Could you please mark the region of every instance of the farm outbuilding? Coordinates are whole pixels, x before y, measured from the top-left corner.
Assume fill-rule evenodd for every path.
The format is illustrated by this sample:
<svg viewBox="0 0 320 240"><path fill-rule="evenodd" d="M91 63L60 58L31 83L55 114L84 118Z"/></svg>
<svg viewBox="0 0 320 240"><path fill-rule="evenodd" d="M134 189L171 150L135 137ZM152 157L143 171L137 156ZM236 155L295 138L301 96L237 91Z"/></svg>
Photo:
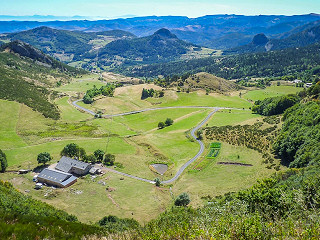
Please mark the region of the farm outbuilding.
<svg viewBox="0 0 320 240"><path fill-rule="evenodd" d="M60 187L65 188L63 187L68 187L73 184L77 181L77 177L76 177L71 174L60 171L55 170L46 168L40 172L37 178L37 181L41 183L45 183L52 186Z"/></svg>
<svg viewBox="0 0 320 240"><path fill-rule="evenodd" d="M64 156L63 156L58 163L55 168L56 170L61 171L66 173L70 173L78 175L84 175L88 173L92 166L90 164L77 160Z"/></svg>

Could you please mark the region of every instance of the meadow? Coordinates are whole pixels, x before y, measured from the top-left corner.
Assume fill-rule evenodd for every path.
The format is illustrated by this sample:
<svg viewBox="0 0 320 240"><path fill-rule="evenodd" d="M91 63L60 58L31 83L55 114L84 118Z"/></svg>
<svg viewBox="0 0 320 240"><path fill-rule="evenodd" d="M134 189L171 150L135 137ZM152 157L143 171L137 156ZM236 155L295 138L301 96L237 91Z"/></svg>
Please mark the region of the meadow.
<svg viewBox="0 0 320 240"><path fill-rule="evenodd" d="M200 146L188 137L188 132L208 115L211 110L194 108L182 109L164 109L117 117L111 119L97 118L78 110L70 104L69 96L76 96L96 85L103 84L96 74L74 79L71 83L54 89L66 95L55 100L55 104L60 108L61 120L53 120L46 118L22 104L0 100L0 106L4 114L1 115L0 138L1 149L8 155L9 170L17 170L23 168L32 169L37 166L37 153L48 151L53 157L52 164L60 159L60 152L66 144L73 142L84 148L88 154L99 148L115 155L116 161L124 166L118 171L153 180L158 177L162 180L170 179L182 165L198 152ZM221 153L201 171L194 171L191 167L185 171L179 179L171 185L158 188L151 184L128 178L121 180L119 175L109 172L100 177L93 179L89 176L79 179L76 184L66 189L57 189L45 188L39 191L33 190L32 173L22 176L11 173L2 174L0 179L9 180L22 192L30 190L28 194L75 215L83 222L94 222L106 215L112 214L121 217L132 217L143 223L148 221L169 208L173 201L172 197L187 191L190 195L193 206L199 206L212 197L251 186L256 180L271 175L275 170L266 168L259 153L246 148L222 143ZM159 88L151 83L117 88L113 98L107 97L95 101L92 105L82 105L95 110L100 109L107 113L116 113L153 107L164 106L219 106L237 108L230 110L220 110L209 119L206 126L218 126L244 124L251 124L262 119L249 110L251 103L235 94L231 95L207 94L203 91L187 93L177 92L171 89L165 90L164 98L149 98L141 100L141 88ZM165 163L169 165L168 170L162 177L149 169L151 163ZM237 161L254 165L250 167L217 164L217 161ZM158 122L167 118L173 119L173 125L158 130ZM282 86L264 89L275 94L285 94ZM208 154L210 142L205 142L207 147L202 159ZM256 90L255 96L263 97L261 90ZM108 192L109 187L114 190Z"/></svg>

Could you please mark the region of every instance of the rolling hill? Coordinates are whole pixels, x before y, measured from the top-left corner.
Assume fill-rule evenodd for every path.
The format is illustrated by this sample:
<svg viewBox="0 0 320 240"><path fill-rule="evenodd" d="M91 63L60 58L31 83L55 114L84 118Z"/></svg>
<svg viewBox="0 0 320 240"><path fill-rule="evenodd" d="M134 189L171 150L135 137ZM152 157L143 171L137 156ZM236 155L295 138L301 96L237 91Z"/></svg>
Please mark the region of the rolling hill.
<svg viewBox="0 0 320 240"><path fill-rule="evenodd" d="M201 50L201 47L195 45L178 39L176 35L172 34L169 30L163 28L155 32L153 35L146 37L132 39L118 40L112 42L108 44L103 48L99 52L99 59L107 62L111 60L120 58L124 59L126 63L132 62L133 63L145 63L166 62L178 59L184 54L188 53L190 51L197 51Z"/></svg>

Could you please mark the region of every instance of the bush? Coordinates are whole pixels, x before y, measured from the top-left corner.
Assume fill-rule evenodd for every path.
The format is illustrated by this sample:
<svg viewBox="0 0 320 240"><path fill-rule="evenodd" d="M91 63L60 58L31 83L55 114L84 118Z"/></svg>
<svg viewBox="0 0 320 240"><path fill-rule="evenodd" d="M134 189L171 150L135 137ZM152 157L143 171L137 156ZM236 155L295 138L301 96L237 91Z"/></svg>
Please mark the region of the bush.
<svg viewBox="0 0 320 240"><path fill-rule="evenodd" d="M187 193L183 193L177 197L174 203L177 206L187 206L191 201L188 194Z"/></svg>
<svg viewBox="0 0 320 240"><path fill-rule="evenodd" d="M0 165L1 169L0 167L0 172L5 172L5 171L8 166L6 155L0 148Z"/></svg>
<svg viewBox="0 0 320 240"><path fill-rule="evenodd" d="M167 118L165 122L165 125L168 126L172 125L173 124L173 120L171 118Z"/></svg>
<svg viewBox="0 0 320 240"><path fill-rule="evenodd" d="M103 160L103 159L105 152L103 150L97 149L94 153L94 155L98 161L102 162Z"/></svg>
<svg viewBox="0 0 320 240"><path fill-rule="evenodd" d="M153 181L155 181L155 185L158 187L160 187L161 183L160 179L158 178L157 178Z"/></svg>
<svg viewBox="0 0 320 240"><path fill-rule="evenodd" d="M165 127L165 123L163 122L159 122L158 124L158 128L161 129L163 129Z"/></svg>
<svg viewBox="0 0 320 240"><path fill-rule="evenodd" d="M108 166L113 166L115 161L115 155L110 154L106 154L104 160L104 162L103 163Z"/></svg>

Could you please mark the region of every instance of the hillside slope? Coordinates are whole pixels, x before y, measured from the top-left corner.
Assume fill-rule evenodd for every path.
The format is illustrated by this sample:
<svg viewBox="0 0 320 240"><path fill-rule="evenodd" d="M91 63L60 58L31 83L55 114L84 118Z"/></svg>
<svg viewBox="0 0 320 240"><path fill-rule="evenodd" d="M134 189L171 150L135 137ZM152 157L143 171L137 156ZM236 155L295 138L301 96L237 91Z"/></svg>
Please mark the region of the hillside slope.
<svg viewBox="0 0 320 240"><path fill-rule="evenodd" d="M71 77L80 74L85 73L85 71L70 67L53 59L30 45L19 41L15 41L10 43L3 45L0 52L0 73L1 77L0 82L0 98L19 102L25 104L35 110L42 113L45 117L49 117L54 119L58 119L60 114L56 106L49 101L49 96L52 92L47 88L54 86L59 82L60 83L69 81Z"/></svg>

